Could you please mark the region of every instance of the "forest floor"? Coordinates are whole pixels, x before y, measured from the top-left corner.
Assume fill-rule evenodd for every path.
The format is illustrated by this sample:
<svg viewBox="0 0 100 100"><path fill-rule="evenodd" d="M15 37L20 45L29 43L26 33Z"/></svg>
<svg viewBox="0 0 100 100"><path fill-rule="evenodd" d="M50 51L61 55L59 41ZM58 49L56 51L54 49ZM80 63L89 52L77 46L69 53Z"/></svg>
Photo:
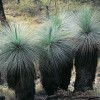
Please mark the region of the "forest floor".
<svg viewBox="0 0 100 100"><path fill-rule="evenodd" d="M35 81L36 85L36 91L35 100L100 100L100 66L98 66L97 71L96 78L94 82L94 90L83 92L85 93L81 92L73 92L74 88L73 85L74 87L75 77L75 71L73 68L71 80L68 90L68 91L59 90L56 94L55 92L55 95L49 96L47 96L43 88L42 87L40 80L40 78L39 78ZM14 91L13 91L9 89L8 90L7 84L3 84L5 85L0 85L0 95L4 96L7 98L4 100L15 100L15 98Z"/></svg>
<svg viewBox="0 0 100 100"><path fill-rule="evenodd" d="M78 92L76 93L72 92L74 89L75 76L75 70L73 70L70 84L68 90L68 91L59 90L55 95L48 97L42 87L40 80L40 78L37 79L35 83L36 83L36 91L35 100L100 100L99 96L100 98L100 62L99 62L97 70L96 77L94 84L94 90L92 91L87 91L84 93ZM5 11L8 21L10 22L14 21L12 22L17 22L18 24L18 22L28 25L29 25L31 26L29 27L36 28L42 24L45 18L44 16L40 17L42 16L37 16L39 15L32 17L34 16L27 15L29 14L19 12L19 10L14 10L17 8L10 8L11 4L9 5L10 4L6 5L5 6ZM0 85L0 95L2 95L6 97L6 100L15 100L14 93L12 90L8 89L7 84L3 84L5 85ZM13 5L12 3L13 7L17 5L18 4ZM29 10L28 12L30 12Z"/></svg>

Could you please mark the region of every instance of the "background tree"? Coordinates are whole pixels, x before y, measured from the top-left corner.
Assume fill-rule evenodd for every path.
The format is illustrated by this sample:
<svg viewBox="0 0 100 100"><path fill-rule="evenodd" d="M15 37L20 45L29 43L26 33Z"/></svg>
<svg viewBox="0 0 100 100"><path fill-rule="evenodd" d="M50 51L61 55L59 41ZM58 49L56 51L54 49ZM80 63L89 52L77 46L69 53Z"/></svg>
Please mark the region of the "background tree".
<svg viewBox="0 0 100 100"><path fill-rule="evenodd" d="M49 8L52 0L41 0L43 3L45 7L46 16L48 19L50 15L50 11Z"/></svg>
<svg viewBox="0 0 100 100"><path fill-rule="evenodd" d="M0 0L0 19L1 23L3 26L8 25L8 24L4 11L2 0Z"/></svg>

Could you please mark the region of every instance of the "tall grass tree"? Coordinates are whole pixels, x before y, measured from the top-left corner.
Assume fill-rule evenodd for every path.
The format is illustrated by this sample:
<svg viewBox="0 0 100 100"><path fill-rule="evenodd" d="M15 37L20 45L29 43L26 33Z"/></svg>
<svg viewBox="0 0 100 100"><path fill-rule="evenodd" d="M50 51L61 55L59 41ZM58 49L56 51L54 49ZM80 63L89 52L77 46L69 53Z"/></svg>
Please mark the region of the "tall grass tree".
<svg viewBox="0 0 100 100"><path fill-rule="evenodd" d="M16 99L19 100L34 100L35 88L34 77L35 79L35 67L34 63L36 60L37 56L36 51L37 51L33 41L32 40L34 39L31 39L31 30L30 32L29 27L24 26L21 24L10 24L10 28L8 27L3 27L0 33L0 65L1 63L0 69L8 71L7 72L7 79L8 87L14 90L15 90Z"/></svg>
<svg viewBox="0 0 100 100"><path fill-rule="evenodd" d="M69 34L67 34L66 27L65 28L68 19L66 13L67 12L60 12L55 16L51 16L49 21L45 24L39 32L38 36L40 36L39 39L39 45L37 45L41 48L42 52L40 53L39 66L41 74L41 79L43 87L48 95L52 95L60 88L66 90L67 90L68 86L70 82L71 72L73 65L72 47L72 45L69 38L68 39Z"/></svg>
<svg viewBox="0 0 100 100"><path fill-rule="evenodd" d="M93 89L93 84L95 77L96 70L97 66L98 58L98 53L100 49L100 13L97 9L92 7L93 6L84 5L86 6L84 6L79 10L73 13L72 12L71 22L69 26L70 26L70 32L74 34L75 38L74 36L75 43L74 41L76 53L75 54L75 62L76 74L76 78L74 88L75 86L75 91L84 91Z"/></svg>

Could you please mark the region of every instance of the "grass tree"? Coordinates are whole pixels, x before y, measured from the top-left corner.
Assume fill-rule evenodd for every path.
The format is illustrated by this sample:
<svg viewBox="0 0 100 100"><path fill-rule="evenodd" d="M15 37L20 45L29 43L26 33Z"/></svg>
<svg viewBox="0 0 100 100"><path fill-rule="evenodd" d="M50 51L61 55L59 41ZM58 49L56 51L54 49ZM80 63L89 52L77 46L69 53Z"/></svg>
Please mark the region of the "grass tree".
<svg viewBox="0 0 100 100"><path fill-rule="evenodd" d="M90 6L85 6L80 9L82 10L77 11L73 14L72 15L72 20L71 18L72 23L70 24L71 30L71 32L75 34L76 44L76 49L75 60L76 76L75 84L74 86L76 91L84 91L93 89L93 84L95 77L96 70L98 59L98 52L100 48L100 19L100 15L99 11L94 8Z"/></svg>
<svg viewBox="0 0 100 100"><path fill-rule="evenodd" d="M48 95L52 95L60 88L66 90L67 90L68 86L70 82L71 72L71 70L73 66L73 61L71 43L67 36L70 35L66 33L66 28L65 26L68 19L66 13L62 12L61 12L55 16L51 17L50 18L50 19L39 32L38 36L40 37L39 42L39 47L41 48L42 52L40 54L39 64L41 75L41 79L43 87Z"/></svg>
<svg viewBox="0 0 100 100"><path fill-rule="evenodd" d="M7 73L7 79L8 87L16 91L15 92L15 93L17 100L34 100L35 88L34 78L35 76L35 67L33 62L34 62L37 57L36 52L37 51L34 45L34 42L31 41L34 39L31 39L31 33L28 27L25 27L22 25L11 24L9 29L8 27L2 29L2 31L0 33L0 50L0 63L2 67L0 67L0 69L6 69Z"/></svg>

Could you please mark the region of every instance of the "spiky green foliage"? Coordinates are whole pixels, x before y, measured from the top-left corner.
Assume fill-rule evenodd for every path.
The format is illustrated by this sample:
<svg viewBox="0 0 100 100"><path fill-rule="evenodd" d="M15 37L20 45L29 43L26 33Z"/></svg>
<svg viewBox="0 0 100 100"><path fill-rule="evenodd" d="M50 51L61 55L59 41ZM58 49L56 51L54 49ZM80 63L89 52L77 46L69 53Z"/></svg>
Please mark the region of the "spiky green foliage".
<svg viewBox="0 0 100 100"><path fill-rule="evenodd" d="M78 38L77 39L76 45L77 44L76 48L79 49L80 46L83 46L83 50L81 51L85 52L83 51L87 49L92 50L94 47L95 45L98 49L100 46L99 47L100 43L100 12L95 8L94 8L91 6L85 5L87 6L82 7L81 10L79 10L73 13L72 14L71 22L69 26L70 26L70 32L74 34L74 38Z"/></svg>
<svg viewBox="0 0 100 100"><path fill-rule="evenodd" d="M51 55L55 56L56 60L59 59L57 62L59 62L59 60L64 61L66 61L64 57L65 56L64 53L65 51L67 55L67 60L70 59L72 52L72 43L71 43L69 38L67 38L71 36L69 35L71 34L67 33L67 29L66 25L68 20L69 20L69 15L68 17L67 12L64 11L60 12L62 11L58 12L58 14L54 16L51 16L48 22L46 23L45 24L41 29L39 32L39 45L42 49L46 50L47 53L50 58L51 58L50 55Z"/></svg>
<svg viewBox="0 0 100 100"><path fill-rule="evenodd" d="M33 37L30 35L32 35L30 30L29 27L25 27L20 24L11 24L9 29L9 27L4 27L0 33L0 42L1 40L0 48L1 52L0 53L0 65L1 63L0 69L2 69L2 68L7 70L7 80L9 88L11 88L15 90L16 95L18 99L19 100L27 100L27 97L30 93L30 98L32 93L32 97L34 97L35 89L34 82L35 72L35 68L34 63L37 57L37 51L33 41L34 39L30 38Z"/></svg>

